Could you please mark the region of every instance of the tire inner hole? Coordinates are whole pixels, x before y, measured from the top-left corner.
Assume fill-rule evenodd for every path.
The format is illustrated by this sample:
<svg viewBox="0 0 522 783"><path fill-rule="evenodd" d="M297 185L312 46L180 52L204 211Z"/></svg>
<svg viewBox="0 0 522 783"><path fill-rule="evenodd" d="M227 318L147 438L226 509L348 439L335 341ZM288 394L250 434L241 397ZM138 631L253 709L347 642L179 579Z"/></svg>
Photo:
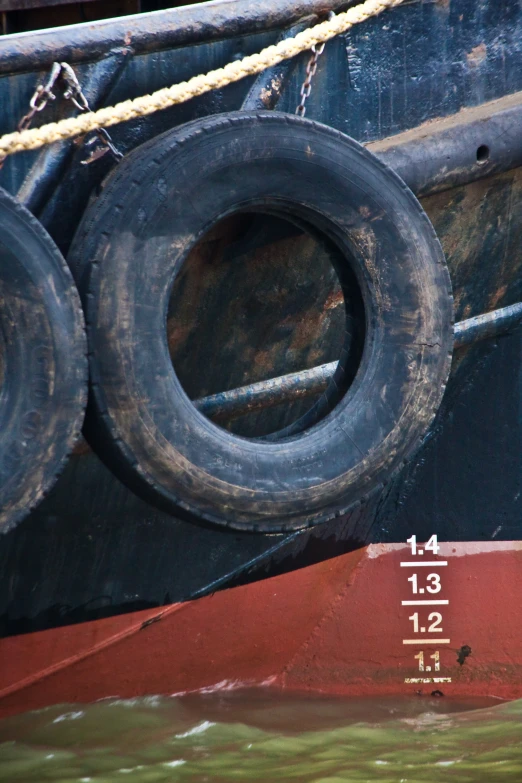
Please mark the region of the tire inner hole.
<svg viewBox="0 0 522 783"><path fill-rule="evenodd" d="M269 406L221 414L209 413L213 422L234 434L249 438L290 436L289 425L301 432L329 413L351 385L361 359L365 325L362 294L354 274L344 261L337 246L315 228L303 221L254 211L237 213L218 222L192 248L176 278L170 297L167 320L167 338L172 364L184 391L192 401L248 385L342 360L333 380L324 380L322 387Z"/></svg>

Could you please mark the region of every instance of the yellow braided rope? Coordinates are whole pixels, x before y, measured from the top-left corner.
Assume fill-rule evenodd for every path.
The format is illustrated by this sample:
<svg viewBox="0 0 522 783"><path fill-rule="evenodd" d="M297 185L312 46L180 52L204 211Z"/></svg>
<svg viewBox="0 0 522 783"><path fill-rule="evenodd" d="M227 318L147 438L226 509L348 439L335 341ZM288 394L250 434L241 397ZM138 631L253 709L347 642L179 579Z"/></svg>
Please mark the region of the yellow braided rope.
<svg viewBox="0 0 522 783"><path fill-rule="evenodd" d="M199 75L181 83L157 91L150 95L143 96L92 112L39 127L0 136L0 159L17 152L36 149L48 144L81 135L97 129L114 125L137 117L144 116L183 102L212 90L222 87L264 70L345 32L353 26L379 14L385 10L401 4L404 0L366 0L365 2L298 34L293 38L283 40L254 54L203 75Z"/></svg>

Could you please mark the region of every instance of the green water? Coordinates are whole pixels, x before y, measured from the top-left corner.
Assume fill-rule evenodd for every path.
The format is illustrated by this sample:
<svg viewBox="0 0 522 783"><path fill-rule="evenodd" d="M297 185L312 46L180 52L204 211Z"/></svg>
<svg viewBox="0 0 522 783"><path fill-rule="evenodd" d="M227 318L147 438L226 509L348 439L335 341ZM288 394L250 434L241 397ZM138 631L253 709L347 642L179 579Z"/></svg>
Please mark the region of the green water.
<svg viewBox="0 0 522 783"><path fill-rule="evenodd" d="M456 703L446 698L376 699L357 700L288 696L260 690L172 698L154 697L124 701L115 699L88 705L61 705L0 721L0 781L59 781L63 783L143 783L155 781L286 781L325 783L357 782L404 783L451 781L462 783L522 782L522 700L509 703Z"/></svg>

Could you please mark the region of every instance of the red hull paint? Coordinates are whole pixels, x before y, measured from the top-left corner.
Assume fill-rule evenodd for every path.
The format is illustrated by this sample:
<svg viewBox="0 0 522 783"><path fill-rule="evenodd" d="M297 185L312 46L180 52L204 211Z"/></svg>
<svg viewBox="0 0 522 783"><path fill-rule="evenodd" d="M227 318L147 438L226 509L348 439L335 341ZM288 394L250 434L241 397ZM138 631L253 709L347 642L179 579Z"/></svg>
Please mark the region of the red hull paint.
<svg viewBox="0 0 522 783"><path fill-rule="evenodd" d="M58 702L86 702L110 696L128 697L156 693L168 694L214 686L220 683L270 684L290 689L309 689L337 694L364 695L441 691L448 696L484 695L511 698L522 696L522 542L444 543L436 559L447 560L447 567L420 568L401 567L401 561L413 559L406 545L375 545L294 572L228 590L190 602L11 638L0 641L0 717ZM418 573L420 581L428 571L441 573L441 593L427 597L450 602L441 606L401 606L401 600L412 600L411 573ZM426 628L430 611L442 613L442 633L432 632L430 639L450 639L450 644L403 644L403 639L425 637L414 633L411 614L419 611L419 625ZM426 668L437 648L440 653L440 672L419 672L418 652L424 650ZM451 678L451 682L406 683L406 678ZM458 650L467 644L472 652L461 665L457 660Z"/></svg>

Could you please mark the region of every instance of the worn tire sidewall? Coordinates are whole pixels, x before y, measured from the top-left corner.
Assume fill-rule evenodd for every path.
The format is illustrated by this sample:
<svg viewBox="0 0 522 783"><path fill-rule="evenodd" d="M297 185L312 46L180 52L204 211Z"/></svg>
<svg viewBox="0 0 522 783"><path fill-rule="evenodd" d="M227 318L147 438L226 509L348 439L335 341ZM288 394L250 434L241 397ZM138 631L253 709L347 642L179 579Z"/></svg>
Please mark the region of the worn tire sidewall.
<svg viewBox="0 0 522 783"><path fill-rule="evenodd" d="M427 216L404 183L357 142L323 125L276 113L236 114L211 117L167 133L131 154L108 184L81 239L82 253L73 251L73 266L91 265L82 285L91 351L92 397L101 423L102 441L108 436L127 477L142 480L164 505L189 511L206 520L238 528L276 531L296 529L340 515L392 474L418 447L438 409L450 368L453 318L451 288L443 254ZM302 435L280 442L263 443L233 436L198 413L182 389L171 365L166 338L166 313L171 287L191 246L221 217L253 203L272 209L295 209L335 240L351 260L366 302L367 340L356 381L330 415Z"/></svg>
<svg viewBox="0 0 522 783"><path fill-rule="evenodd" d="M48 492L61 470L81 431L87 394L87 367L85 326L80 301L73 279L63 257L41 224L9 194L0 189L0 250L4 262L0 271L0 330L4 355L4 368L0 394L0 532L6 532L17 524Z"/></svg>

